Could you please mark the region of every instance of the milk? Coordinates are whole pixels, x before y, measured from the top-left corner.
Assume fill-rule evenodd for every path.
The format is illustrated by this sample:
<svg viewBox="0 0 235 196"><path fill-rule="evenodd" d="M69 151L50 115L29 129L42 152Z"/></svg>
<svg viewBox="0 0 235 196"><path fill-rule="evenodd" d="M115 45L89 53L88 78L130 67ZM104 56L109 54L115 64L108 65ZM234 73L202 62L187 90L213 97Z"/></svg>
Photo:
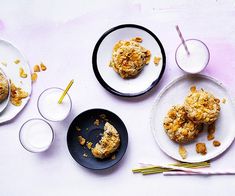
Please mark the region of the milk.
<svg viewBox="0 0 235 196"><path fill-rule="evenodd" d="M182 43L177 49L175 58L178 65L181 69L189 73L197 73L203 70L207 65L209 61L209 51L206 45L202 42L198 40L194 39L189 39L191 40L186 40L186 44L190 53L189 56L187 53Z"/></svg>
<svg viewBox="0 0 235 196"><path fill-rule="evenodd" d="M40 97L38 101L38 108L42 116L47 119L53 121L60 121L65 119L68 115L70 111L71 107L71 101L68 95L65 96L61 104L58 103L58 101L63 92L63 90L56 88L52 88L43 92Z"/></svg>
<svg viewBox="0 0 235 196"><path fill-rule="evenodd" d="M47 150L51 144L53 140L54 136L52 129L49 124L44 121L45 120L37 119L33 119L28 121L22 126L20 133L20 140L23 146L28 150L32 152L41 152Z"/></svg>

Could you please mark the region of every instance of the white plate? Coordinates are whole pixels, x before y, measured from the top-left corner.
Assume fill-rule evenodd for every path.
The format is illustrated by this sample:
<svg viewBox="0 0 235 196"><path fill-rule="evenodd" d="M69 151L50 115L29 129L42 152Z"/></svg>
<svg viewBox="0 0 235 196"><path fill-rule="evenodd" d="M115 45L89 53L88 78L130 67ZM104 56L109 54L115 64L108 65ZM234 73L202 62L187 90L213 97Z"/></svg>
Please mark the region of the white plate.
<svg viewBox="0 0 235 196"><path fill-rule="evenodd" d="M177 160L187 162L199 162L208 160L212 159L216 157L222 153L230 146L233 141L235 137L235 114L234 105L233 101L229 95L228 91L223 87L221 83L210 77L201 75L185 75L175 80L168 85L162 90L154 104L152 109L151 116L151 128L155 139L161 149L168 155ZM214 147L211 141L207 141L207 132L205 131L200 134L196 140L189 144L184 145L188 153L186 160L181 158L178 152L178 144L170 140L164 130L163 125L163 121L165 116L172 105L181 104L184 102L184 98L188 93L191 86L195 85L198 89L201 88L214 94L218 99L226 98L226 104L221 103L221 110L219 118L216 122L216 126L215 139L221 142L221 145L218 147ZM197 154L195 150L195 146L197 142L202 142L206 144L207 148L207 154L203 155Z"/></svg>
<svg viewBox="0 0 235 196"><path fill-rule="evenodd" d="M31 85L31 77L29 65L25 58L24 57L19 50L10 43L6 41L2 40L0 40L0 68L4 71L7 76L15 85L20 87L25 91L29 93L28 97L22 100L22 105L20 106L16 106L12 105L9 101L9 103L7 107L0 115L0 123L3 123L8 121L14 118L24 107L27 103L30 98L31 90L32 86ZM19 67L22 67L27 75L29 76L26 78L21 78L19 75ZM17 59L21 60L19 64L15 64L14 61ZM7 63L7 66L3 66L2 62Z"/></svg>
<svg viewBox="0 0 235 196"><path fill-rule="evenodd" d="M117 95L121 96L132 97L141 95L152 89L160 80L164 72L165 66L165 53L162 45L160 41L154 33L144 27L138 25L130 24L126 24L115 27L104 33L98 41L94 49L93 54L93 69L96 76L101 85L109 91ZM118 41L123 40L129 40L135 37L140 37L143 39L142 46L151 51L151 59L149 65L146 65L138 76L132 79L124 79L119 76L109 65L112 55L112 51L114 46ZM156 66L153 61L154 56L162 57L160 63Z"/></svg>

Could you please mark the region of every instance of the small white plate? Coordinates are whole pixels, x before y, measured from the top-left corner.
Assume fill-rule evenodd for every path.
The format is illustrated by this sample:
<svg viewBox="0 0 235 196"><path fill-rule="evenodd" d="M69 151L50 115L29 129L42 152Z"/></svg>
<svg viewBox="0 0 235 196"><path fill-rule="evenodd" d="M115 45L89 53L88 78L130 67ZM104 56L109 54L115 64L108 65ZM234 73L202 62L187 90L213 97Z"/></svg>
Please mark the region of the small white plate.
<svg viewBox="0 0 235 196"><path fill-rule="evenodd" d="M235 115L234 104L228 92L221 83L214 79L210 77L197 74L199 75L186 75L179 78L175 80L165 87L160 93L158 97L153 106L151 114L151 128L155 139L161 149L168 155L177 160L187 162L197 162L206 161L212 159L216 157L222 153L230 146L233 141L235 137ZM202 88L207 91L211 92L216 97L220 99L226 98L226 104L220 103L221 107L220 115L216 123L215 140L221 141L221 145L218 147L214 147L212 141L207 141L207 131L200 133L196 140L188 144L184 145L187 151L188 155L186 159L182 159L178 152L179 144L176 143L170 140L164 130L163 125L163 121L165 116L170 108L174 105L179 104L183 104L185 96L187 95L190 89L194 84L198 89ZM207 154L203 155L196 153L195 146L197 142L202 142L206 144L207 150Z"/></svg>
<svg viewBox="0 0 235 196"><path fill-rule="evenodd" d="M160 41L154 33L144 27L138 25L130 24L125 24L113 28L104 33L98 41L94 49L92 59L94 72L98 80L103 87L110 92L117 95L127 97L132 97L139 96L145 93L153 88L160 80L164 72L166 59L164 50L162 45ZM151 51L151 57L149 65L146 65L138 76L132 79L124 79L119 76L109 65L112 55L112 51L114 46L118 41L123 40L129 40L135 37L140 37L143 39L142 46ZM155 65L153 61L154 56L161 57L161 62L160 60L159 65Z"/></svg>
<svg viewBox="0 0 235 196"><path fill-rule="evenodd" d="M25 58L24 57L18 49L10 43L6 41L2 40L0 40L0 67L4 72L8 78L10 80L18 87L20 87L25 91L29 93L28 97L22 100L22 102L21 106L16 106L12 105L9 101L9 103L6 108L0 115L0 123L3 123L8 121L14 118L24 107L27 103L30 98L31 90L32 86L31 85L31 77L29 65ZM19 68L22 67L27 74L27 78L21 78L19 75ZM19 64L15 64L14 61L17 59L21 60Z"/></svg>

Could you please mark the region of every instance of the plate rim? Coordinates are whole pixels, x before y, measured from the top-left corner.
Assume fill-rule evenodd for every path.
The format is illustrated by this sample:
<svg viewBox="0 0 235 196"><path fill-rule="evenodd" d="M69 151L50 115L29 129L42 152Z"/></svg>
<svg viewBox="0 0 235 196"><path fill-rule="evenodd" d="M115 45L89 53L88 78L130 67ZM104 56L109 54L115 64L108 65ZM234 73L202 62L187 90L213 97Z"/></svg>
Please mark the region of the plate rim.
<svg viewBox="0 0 235 196"><path fill-rule="evenodd" d="M92 59L93 71L96 77L99 82L105 89L111 93L121 97L135 97L143 95L149 91L160 82L164 73L166 65L166 56L164 48L161 42L157 36L151 31L145 27L135 24L123 24L113 27L105 32L99 39L96 44L93 50L92 57ZM149 87L144 90L141 91L136 93L123 93L114 89L110 85L106 83L100 74L98 69L97 62L97 56L98 50L101 44L106 37L111 33L119 29L126 28L128 27L140 29L146 32L152 36L159 46L161 51L162 57L162 67L159 75L157 79L153 81Z"/></svg>
<svg viewBox="0 0 235 196"><path fill-rule="evenodd" d="M67 148L71 156L75 162L85 168L90 169L95 171L104 170L108 169L114 166L120 162L123 158L126 153L129 141L129 138L127 129L125 124L119 116L113 112L107 109L101 108L90 108L92 109L88 109L78 114L72 121L69 126L66 137ZM121 122L124 125L125 129L126 139L127 139L126 143L126 147L124 149L123 153L118 161L114 162L114 164L107 166L109 167L100 168L96 168L88 167L88 166L77 161L74 157L70 151L68 143L68 137L69 131L72 125L72 124L76 118L80 117L79 116L84 114L84 113L92 111L93 110L99 110L106 111L112 113L112 115L115 115Z"/></svg>
<svg viewBox="0 0 235 196"><path fill-rule="evenodd" d="M221 155L231 146L234 141L235 137L235 133L234 135L230 142L225 146L219 154L215 155L205 158L201 157L203 158L201 160L189 161L190 160L175 157L168 152L164 150L160 144L159 139L156 137L155 132L153 115L155 108L156 105L159 101L164 92L169 89L172 85L179 81L188 77L192 76L192 74L184 74L174 79L167 84L160 92L154 102L151 109L150 116L150 125L151 131L155 141L162 152L164 152L167 156L172 158L178 161L190 163L196 163L204 161L208 161L216 158ZM232 97L230 92L224 85L224 84L215 78L214 77L202 74L193 74L193 77L200 77L211 80L211 81L215 83L224 89L228 96L232 104L233 108L235 108L235 101Z"/></svg>
<svg viewBox="0 0 235 196"><path fill-rule="evenodd" d="M0 125L2 125L10 122L19 115L22 111L28 104L31 98L31 95L33 91L33 86L31 81L30 86L30 92L28 92L28 96L25 103L19 111L14 116L2 121L0 119ZM29 69L30 74L31 74L30 65L29 61L21 51L15 44L10 41L9 41L6 39L0 39L0 42L3 42L9 45L19 52L21 56L22 56L26 63Z"/></svg>

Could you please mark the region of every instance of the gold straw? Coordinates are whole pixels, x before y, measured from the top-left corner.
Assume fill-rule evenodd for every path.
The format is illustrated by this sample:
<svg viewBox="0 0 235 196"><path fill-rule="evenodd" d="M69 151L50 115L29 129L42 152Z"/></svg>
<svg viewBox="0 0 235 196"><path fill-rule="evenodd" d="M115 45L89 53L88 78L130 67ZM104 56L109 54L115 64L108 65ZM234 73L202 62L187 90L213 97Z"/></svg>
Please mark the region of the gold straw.
<svg viewBox="0 0 235 196"><path fill-rule="evenodd" d="M73 78L69 83L66 88L63 92L63 93L60 98L58 102L58 104L61 104L65 96L74 82Z"/></svg>

